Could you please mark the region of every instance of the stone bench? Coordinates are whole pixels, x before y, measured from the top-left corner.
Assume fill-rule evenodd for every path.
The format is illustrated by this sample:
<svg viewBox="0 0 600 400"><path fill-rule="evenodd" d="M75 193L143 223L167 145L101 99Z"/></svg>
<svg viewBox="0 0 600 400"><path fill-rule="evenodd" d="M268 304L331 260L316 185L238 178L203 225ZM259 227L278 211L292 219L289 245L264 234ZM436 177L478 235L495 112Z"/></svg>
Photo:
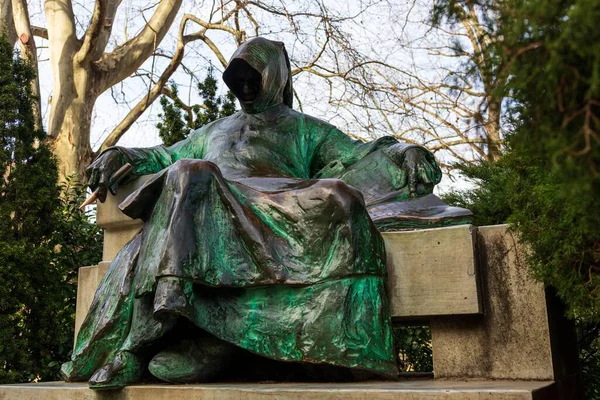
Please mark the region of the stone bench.
<svg viewBox="0 0 600 400"><path fill-rule="evenodd" d="M243 385L133 386L126 389L123 399L147 398L150 388L156 388L151 398L193 398L229 399L245 397L249 400L268 398L294 399L301 391L303 399L361 398L386 399L568 399L577 397L578 372L577 353L569 325L562 316L562 308L550 291L529 276L523 249L505 225L480 227L462 226L414 231L383 233L388 259L388 292L394 322L402 324L427 324L431 327L434 374L435 380L357 384L310 385ZM84 319L98 285L111 260L124 244L132 238L141 227L141 222L128 219L116 206L144 180L139 179L121 188L117 196L110 196L105 203L97 206L97 224L104 229L103 261L98 265L79 269L75 336ZM27 398L26 394L42 389L61 398L98 398L84 384L45 384L12 386L12 393L0 386L0 399Z"/></svg>

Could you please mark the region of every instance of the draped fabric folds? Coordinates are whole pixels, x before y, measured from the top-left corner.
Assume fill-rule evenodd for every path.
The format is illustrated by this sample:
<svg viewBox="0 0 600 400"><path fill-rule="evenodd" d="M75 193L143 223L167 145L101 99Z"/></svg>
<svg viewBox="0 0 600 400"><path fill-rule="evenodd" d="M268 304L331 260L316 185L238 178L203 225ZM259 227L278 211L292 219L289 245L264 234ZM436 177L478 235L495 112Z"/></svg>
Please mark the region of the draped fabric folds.
<svg viewBox="0 0 600 400"><path fill-rule="evenodd" d="M237 50L223 77L235 94L240 64L259 73L260 92L252 103L241 101L242 111L208 124L173 146L131 149L118 147L110 149L133 166L133 176L156 174L119 206L127 216L144 220L144 228L112 261L82 326L71 361L62 366L67 380L86 380L121 351L133 352L160 341L170 330L177 329L173 318L184 318L214 336L256 354L276 360L330 365L368 370L389 376L397 373L385 284L385 251L381 235L369 216L368 207L382 200L407 199L408 174L402 167L406 151L412 149L422 155L418 171L419 195L430 193L442 174L432 155L421 147L399 143L389 136L367 143L352 139L330 124L293 110L290 67L283 44L255 37Z"/></svg>
<svg viewBox="0 0 600 400"><path fill-rule="evenodd" d="M385 293L385 253L381 236L369 218L361 193L339 180L271 180L268 191L256 189L243 183L226 181L214 164L199 160L181 160L155 176L120 205L126 214L147 219L144 230L123 249L112 263L102 282L79 335L69 372L72 379L86 379L120 350L130 350L145 342L144 338L131 339L131 336L152 336L152 324L159 324L163 313L170 313L185 317L213 335L247 350L276 360L321 363L365 369L388 375L396 372L388 306ZM133 306L135 299L152 298L143 316ZM147 323L149 313L156 321Z"/></svg>

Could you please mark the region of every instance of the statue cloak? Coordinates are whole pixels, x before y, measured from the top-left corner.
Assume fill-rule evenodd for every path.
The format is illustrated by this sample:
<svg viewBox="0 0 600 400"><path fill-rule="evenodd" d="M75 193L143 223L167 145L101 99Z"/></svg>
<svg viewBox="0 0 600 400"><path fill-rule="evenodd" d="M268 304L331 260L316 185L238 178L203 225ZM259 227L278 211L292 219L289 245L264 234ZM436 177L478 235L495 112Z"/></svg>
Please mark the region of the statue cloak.
<svg viewBox="0 0 600 400"><path fill-rule="evenodd" d="M326 364L368 370L390 376L397 372L385 283L385 250L381 236L368 214L368 204L376 204L379 197L394 195L406 198L407 177L400 167L404 151L412 147L387 137L368 143L353 140L329 124L293 110L290 65L283 44L256 37L240 46L223 76L230 88L241 63L246 63L261 75L261 91L253 103L242 103L242 111L204 126L176 145L140 149L112 148L134 167L134 176L156 174L119 206L127 216L144 219L144 229L116 255L102 281L79 334L71 361L62 367L67 380L86 380L121 350L133 351L160 338L168 328L164 322L172 315L183 316L214 336L254 353L277 360ZM420 147L432 164L422 171L421 193L429 193L442 174L430 153ZM350 175L360 190L338 179L322 179Z"/></svg>

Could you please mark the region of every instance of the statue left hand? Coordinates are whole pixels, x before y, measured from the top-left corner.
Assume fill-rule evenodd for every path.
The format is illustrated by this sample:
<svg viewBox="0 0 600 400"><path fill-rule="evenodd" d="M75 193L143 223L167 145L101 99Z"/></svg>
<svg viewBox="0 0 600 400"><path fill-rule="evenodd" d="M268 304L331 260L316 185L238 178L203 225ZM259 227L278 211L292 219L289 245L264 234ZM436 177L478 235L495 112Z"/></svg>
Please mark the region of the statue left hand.
<svg viewBox="0 0 600 400"><path fill-rule="evenodd" d="M428 184L433 184L432 178L435 174L434 169L424 152L416 148L409 148L404 153L404 158L401 168L406 173L407 179L407 185L409 189L410 197L414 198L418 196L417 189L419 184L427 185Z"/></svg>

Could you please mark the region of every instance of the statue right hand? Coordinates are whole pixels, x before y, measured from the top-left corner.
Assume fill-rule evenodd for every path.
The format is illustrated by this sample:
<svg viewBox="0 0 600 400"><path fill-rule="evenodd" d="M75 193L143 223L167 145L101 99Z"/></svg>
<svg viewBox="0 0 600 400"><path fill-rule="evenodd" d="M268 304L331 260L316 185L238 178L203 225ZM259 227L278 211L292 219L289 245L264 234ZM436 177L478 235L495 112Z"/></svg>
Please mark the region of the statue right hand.
<svg viewBox="0 0 600 400"><path fill-rule="evenodd" d="M116 195L118 184L114 183L110 186L110 179L117 170L123 166L125 162L122 155L116 150L110 150L105 152L98 157L86 168L87 182L92 191L99 189L98 196L98 200L103 203L106 199L108 189L114 195Z"/></svg>

